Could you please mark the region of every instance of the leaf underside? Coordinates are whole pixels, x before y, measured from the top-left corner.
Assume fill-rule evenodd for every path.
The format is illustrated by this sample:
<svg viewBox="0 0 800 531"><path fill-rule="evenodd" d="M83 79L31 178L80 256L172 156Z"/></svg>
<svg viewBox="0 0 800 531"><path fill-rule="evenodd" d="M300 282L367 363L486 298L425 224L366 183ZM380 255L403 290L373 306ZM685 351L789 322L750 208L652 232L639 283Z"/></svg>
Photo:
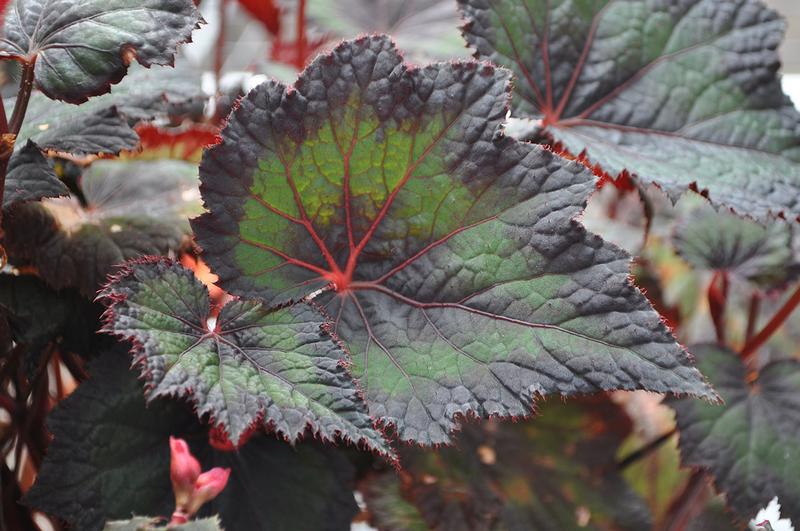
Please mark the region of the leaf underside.
<svg viewBox="0 0 800 531"><path fill-rule="evenodd" d="M374 429L354 383L343 365L345 355L338 344L323 330L324 316L310 305L304 304L273 310L257 302L235 301L223 307L212 330L207 323L211 313L208 290L190 271L177 264L162 260L129 264L100 294L111 303L106 331L135 343L135 359L148 385L148 397L188 396L195 405L199 416L207 415L217 424L225 428L234 444L255 423L264 423L293 443L310 427L315 434L328 441L339 436L384 453L390 453L380 433Z"/></svg>
<svg viewBox="0 0 800 531"><path fill-rule="evenodd" d="M676 413L682 459L685 465L704 467L712 473L718 490L725 493L728 507L746 521L775 496L779 498L783 515L797 522L800 517L800 362L794 359L773 361L764 366L753 383L748 383L747 369L734 352L714 345L700 345L691 348L700 367L724 399L725 406L713 406L688 399L674 400L669 403Z"/></svg>
<svg viewBox="0 0 800 531"><path fill-rule="evenodd" d="M593 401L545 404L536 422L511 424L492 420L480 425L469 424L456 437L456 448L445 448L435 452L409 448L400 452L405 471L401 479L393 474L370 485L366 493L367 504L378 528L393 531L414 529L439 531L463 529L482 531L501 529L511 531L560 531L566 529L606 530L611 529L638 531L652 528L648 507L632 490L616 470L615 456L621 442L630 431L630 422L616 405L604 398Z"/></svg>
<svg viewBox="0 0 800 531"><path fill-rule="evenodd" d="M626 169L645 183L656 183L674 199L690 188L706 193L713 204L726 206L740 213L763 218L773 215L800 217L800 115L781 90L777 49L783 34L784 20L756 0L697 0L655 3L644 0L592 0L566 3L541 0L458 0L467 22L463 34L478 56L512 69L517 77L513 109L515 116L541 119L552 138L574 155L587 150L589 159L614 176Z"/></svg>
<svg viewBox="0 0 800 531"><path fill-rule="evenodd" d="M222 288L236 295L276 305L301 298L332 283L336 289L317 298L334 320L334 332L345 341L372 415L397 428L402 439L427 444L448 442L458 414L521 416L531 413L536 395L586 393L606 389L645 389L710 397L714 395L643 296L628 282L629 255L591 234L575 221L595 187L595 178L582 165L565 161L538 146L518 142L502 134L509 74L473 61L442 63L408 69L388 37L374 36L347 42L311 63L291 89L270 81L253 90L230 117L219 144L206 152L201 167L201 192L209 212L191 222L197 239Z"/></svg>
<svg viewBox="0 0 800 531"><path fill-rule="evenodd" d="M673 236L673 243L678 254L695 268L708 270L725 271L765 288L780 287L795 279L800 272L800 263L792 225L786 222L775 221L765 225L724 212L716 212L709 207L700 207L678 220Z"/></svg>
<svg viewBox="0 0 800 531"><path fill-rule="evenodd" d="M187 217L196 212L198 205L196 166L179 161L156 161L138 162L98 161L85 171L80 180L82 193L88 205L82 207L74 197L48 200L41 204L21 204L11 209L4 220L7 235L5 241L10 261L17 266L33 265L43 279L56 289L76 287L87 297L92 297L116 266L127 260L147 255L163 255L180 250L187 242L189 230Z"/></svg>
<svg viewBox="0 0 800 531"><path fill-rule="evenodd" d="M49 97L76 103L84 102L89 97L107 92L112 84L119 82L126 73L128 65L134 57L143 66L172 64L177 45L188 40L201 20L192 0L17 0L5 11L2 35L0 39L0 54L29 63L35 63L34 72L37 87Z"/></svg>

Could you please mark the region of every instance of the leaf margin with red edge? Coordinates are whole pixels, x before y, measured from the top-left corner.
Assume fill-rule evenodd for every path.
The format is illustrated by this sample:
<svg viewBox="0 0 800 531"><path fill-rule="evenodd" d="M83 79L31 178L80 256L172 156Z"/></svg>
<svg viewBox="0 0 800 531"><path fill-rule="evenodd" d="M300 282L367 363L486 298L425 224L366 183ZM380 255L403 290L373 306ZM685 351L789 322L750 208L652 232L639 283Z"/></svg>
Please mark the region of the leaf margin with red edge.
<svg viewBox="0 0 800 531"><path fill-rule="evenodd" d="M776 72L780 63L777 51L785 26L779 15L756 0L695 0L677 5L665 4L656 9L642 1L594 0L577 8L572 3L559 11L544 0L458 0L464 23L461 31L476 57L488 59L513 69L517 75L514 111L517 118L538 117L556 150L617 175L627 170L643 183L654 183L675 202L688 190L702 195L717 208L726 208L739 215L763 220L800 217L800 203L791 199L800 194L800 115L783 92Z"/></svg>
<svg viewBox="0 0 800 531"><path fill-rule="evenodd" d="M348 361L342 344L330 330L327 315L310 300L293 305L266 307L258 301L229 301L217 315L213 331L203 320L213 315L208 290L191 270L168 258L151 256L128 261L110 279L97 298L107 305L101 331L130 343L134 366L140 366L147 402L160 398L181 397L191 402L199 419L208 418L210 425L222 429L228 442L235 448L243 444L260 427L270 428L292 445L302 439L309 430L313 437L326 441L341 441L368 449L392 462L396 460L395 452L367 414L360 390L348 371ZM283 345L287 337L275 336L281 343L264 344L256 337L248 337L244 331L291 324L272 317L289 311L291 323L299 325L293 332L298 341L294 358L290 358ZM267 374L290 389L291 401L265 383L254 389L240 381L248 381L254 376L240 373L233 377L235 389L226 389L222 374L222 365L233 371L244 366ZM185 366L178 366L181 359L195 349L202 349L208 340L217 344L210 360L188 359ZM159 337L158 332L189 337L184 348L176 355L168 341ZM171 287L178 307L171 306L148 282ZM174 322L176 329L147 317L148 301L163 304L163 309L153 305L149 310ZM245 353L271 350L283 354L271 360L255 358ZM205 369L216 363L219 367L217 380L209 382ZM303 322L301 312L312 314L319 320ZM307 405L313 401L327 411L324 415ZM241 354L221 353L223 343ZM216 448L228 448L222 437L218 437ZM236 344L236 340L254 340L250 346ZM241 336L228 340L222 336L237 333ZM288 365L281 368L278 357L283 357ZM327 391L317 390L313 386L325 386ZM226 315L233 308L236 316ZM298 369L310 373L298 375ZM234 329L225 328L236 322ZM231 392L243 395L234 398ZM295 400L294 394L303 396Z"/></svg>
<svg viewBox="0 0 800 531"><path fill-rule="evenodd" d="M460 415L529 416L537 395L550 393L577 394L613 388L685 392L713 400L717 398L640 292L630 282L630 256L586 231L577 220L597 181L581 164L565 161L540 146L522 143L501 135L509 88L507 71L473 61L441 63L416 68L404 63L389 37L370 36L342 43L334 51L313 61L292 88L270 81L253 90L230 117L221 143L206 152L201 167L201 192L208 212L191 222L205 260L220 279L218 286L233 294L274 304L290 303L331 284L345 295L371 296L371 301L350 303L344 319L335 307L327 312L337 316L335 333L346 342L373 416L398 428L402 440L430 444L448 443ZM307 180L296 184L289 173L304 168L305 141L329 154L337 143L343 164L362 164L364 160L348 161L338 130L324 128L326 111L331 122L349 127L351 153L358 153L362 128L369 140L401 134L404 117L435 139L447 138L444 146L411 144L408 166L400 166L392 188L385 184L385 203L367 207L350 199L350 184L326 190L343 212L333 213L323 232L305 212L304 200L321 202L322 192ZM417 168L438 156L455 158L454 168L427 167L423 174L446 177L460 186L486 186L480 195L500 204L468 202L464 219L423 241L381 242L392 231L391 200L404 205ZM407 395L393 403L377 401L360 356L357 331L340 327L347 319L364 320L367 344L382 347L360 304L378 308L384 333L392 320L417 319L420 345L392 336L390 344L404 350L404 362L395 362L397 379L409 381ZM448 356L463 361L462 337L451 343L453 325L445 332L434 324L441 309L453 306L469 316L460 329L484 326L505 345L486 347L472 360L476 366L498 360L505 383L489 368L462 380L474 382L495 377L499 385L478 384L478 392L454 380L445 368L437 374L453 389L421 370L415 379L435 384L418 393L401 364L423 359L440 362ZM478 286L436 278L447 265L410 273L421 262L464 263L473 255L460 256L444 247L463 245L471 234L479 247L496 240L509 247L504 259L487 251L487 255L520 267L520 279L510 268L497 275L497 285L482 277ZM490 313L491 289L500 292L517 281L528 286L513 312ZM597 310L608 320L583 315L573 308L587 303L569 299L579 291L600 293ZM272 240L246 243L260 252L246 264L237 261L238 243L263 230ZM545 331L519 340L542 346L539 351L512 341L510 328L520 325ZM255 181L257 170L267 180L276 157L283 166L272 171L283 183L282 195L260 196L252 190L277 190L278 181ZM537 272L555 279L557 272L570 273L545 296L547 286L531 287ZM592 327L589 336L560 327L560 318ZM345 171L340 179L365 187L363 175ZM343 102L352 97L360 101L353 119ZM430 418L414 428L411 407ZM548 299L540 315L533 316L536 296ZM270 274L256 284L251 270L263 270ZM561 344L547 334L554 330L570 339ZM422 86L430 89L431 102L414 92ZM322 294L321 304L336 302L338 295ZM409 317L401 311L404 304L421 315ZM423 129L437 119L445 130L430 126L433 132ZM288 265L298 273L273 273ZM482 215L465 222L473 208ZM416 301L402 294L418 289ZM422 188L431 195L441 192L428 185ZM403 251L389 257L391 244ZM459 156L469 168L460 173ZM379 285L392 279L394 290ZM320 178L313 170L302 178ZM412 164L415 149L423 154ZM469 306L457 302L475 297ZM385 113L379 120L368 112ZM435 113L449 111L447 120ZM242 219L247 210L258 213ZM439 351L422 352L434 345ZM537 316L542 322L525 322Z"/></svg>

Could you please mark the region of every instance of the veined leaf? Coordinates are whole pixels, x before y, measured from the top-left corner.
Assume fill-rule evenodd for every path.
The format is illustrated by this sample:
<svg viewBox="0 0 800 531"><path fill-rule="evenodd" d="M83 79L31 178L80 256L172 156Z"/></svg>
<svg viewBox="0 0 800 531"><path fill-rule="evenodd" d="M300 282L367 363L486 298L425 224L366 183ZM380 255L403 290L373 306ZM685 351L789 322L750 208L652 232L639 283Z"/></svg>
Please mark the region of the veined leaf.
<svg viewBox="0 0 800 531"><path fill-rule="evenodd" d="M676 226L673 241L677 252L695 268L728 272L767 288L783 285L797 277L800 272L800 262L792 226L787 222L775 221L765 225L724 212L716 212L709 207L697 209L680 220Z"/></svg>
<svg viewBox="0 0 800 531"><path fill-rule="evenodd" d="M646 183L655 182L674 198L690 188L706 192L712 202L752 216L765 217L772 215L800 216L800 115L782 91L777 74L779 62L777 51L785 23L758 0L692 0L681 2L653 2L645 0L591 0L580 2L547 2L543 0L458 0L467 21L463 32L478 56L511 68L516 74L514 109L516 116L540 118L548 133L574 155L587 151L589 160L613 175L626 170Z"/></svg>
<svg viewBox="0 0 800 531"><path fill-rule="evenodd" d="M456 414L528 415L537 395L587 393L605 389L643 389L715 397L641 293L628 282L629 256L588 232L575 220L595 186L595 177L580 164L565 161L538 146L518 142L502 135L509 75L504 71L469 60L409 69L387 37L375 36L349 41L311 63L291 89L272 81L253 89L231 116L218 145L206 152L201 168L201 192L209 212L192 221L196 237L222 288L237 295L276 304L299 299L331 284L335 289L319 298L334 319L334 332L345 340L372 414L397 427L401 438L428 444L448 442Z"/></svg>
<svg viewBox="0 0 800 531"><path fill-rule="evenodd" d="M709 378L725 401L725 406L711 406L687 399L671 401L669 405L675 410L679 430L682 459L686 465L705 467L714 475L716 488L725 493L728 506L744 520L748 520L774 497L778 495L783 513L796 522L800 518L800 362L793 359L772 361L759 370L757 378L749 377L737 354L724 348L712 345L700 345L690 348L697 357L698 365Z"/></svg>
<svg viewBox="0 0 800 531"><path fill-rule="evenodd" d="M310 427L315 434L325 439L334 439L337 435L385 453L389 452L379 431L375 430L356 388L344 365L345 353L333 338L326 333L324 316L310 305L301 304L281 309L271 309L257 302L239 301L228 303L221 310L213 327L208 320L212 317L208 291L189 269L167 261L132 262L100 293L110 304L105 331L134 342L136 362L143 367L142 376L148 381L148 398L180 395L190 397L201 417L207 415L226 430L235 445L243 433L256 423L274 426L277 432L294 442Z"/></svg>
<svg viewBox="0 0 800 531"><path fill-rule="evenodd" d="M16 0L5 12L2 36L0 40L0 54L34 65L36 86L49 97L80 104L89 97L107 92L112 84L119 82L126 73L128 65L135 59L144 66L172 64L177 45L190 39L191 32L202 20L192 0Z"/></svg>
<svg viewBox="0 0 800 531"><path fill-rule="evenodd" d="M12 154L8 164L2 208L7 208L15 203L39 200L46 197L56 197L68 195L69 190L59 179L48 160L44 156L38 146L29 140L22 148Z"/></svg>
<svg viewBox="0 0 800 531"><path fill-rule="evenodd" d="M332 0L324 2L310 2L307 7L310 18L319 26L341 38L352 38L368 33L386 33L392 35L399 47L414 59L449 59L457 57L466 58L468 53L458 32L459 15L455 3L449 0L407 0L400 2L393 0Z"/></svg>
<svg viewBox="0 0 800 531"><path fill-rule="evenodd" d="M75 287L88 297L92 297L114 267L130 259L145 255L159 255L177 251L188 241L188 217L199 209L196 166L179 161L147 161L135 162L97 161L81 176L81 190L87 205L81 205L76 197L47 200L39 204L22 204L10 210L4 221L7 234L5 241L11 262L17 265L33 265L40 276L56 289Z"/></svg>
<svg viewBox="0 0 800 531"><path fill-rule="evenodd" d="M119 84L112 87L110 93L93 98L79 106L52 101L38 91L32 94L24 121L17 138L18 147L26 140L34 140L38 146L45 150L76 155L116 154L137 147L139 139L133 127L137 123L154 119L165 119L182 112L182 106L204 101L199 76L185 68L154 67L147 69L140 66L130 69L129 75ZM13 99L7 102L6 112L10 115L14 103Z"/></svg>
<svg viewBox="0 0 800 531"><path fill-rule="evenodd" d="M493 419L480 425L469 424L456 437L455 448L445 448L435 452L411 448L400 451L405 470L400 478L393 474L367 489L367 503L379 529L398 530L416 529L445 530L466 529L480 531L500 529L512 531L559 531L567 529L605 530L610 529L638 531L651 528L650 515L644 501L635 494L616 470L615 456L621 442L630 432L630 422L618 406L605 399L593 401L561 403L555 401L546 405L537 421L517 424L501 423Z"/></svg>

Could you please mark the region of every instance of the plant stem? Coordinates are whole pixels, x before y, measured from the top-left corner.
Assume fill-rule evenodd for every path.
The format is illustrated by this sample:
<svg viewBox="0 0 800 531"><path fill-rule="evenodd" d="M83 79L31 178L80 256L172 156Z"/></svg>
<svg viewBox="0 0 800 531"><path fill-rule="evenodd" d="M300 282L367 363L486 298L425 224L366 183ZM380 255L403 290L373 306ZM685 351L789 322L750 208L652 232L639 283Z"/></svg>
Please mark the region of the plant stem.
<svg viewBox="0 0 800 531"><path fill-rule="evenodd" d="M22 77L20 82L20 86L9 126L9 132L16 135L20 129L24 119L32 92L34 80L34 75L35 61L23 63L22 72Z"/></svg>
<svg viewBox="0 0 800 531"><path fill-rule="evenodd" d="M708 288L708 303L718 342L721 344L725 344L725 309L727 300L729 283L727 273L723 271L714 274Z"/></svg>
<svg viewBox="0 0 800 531"><path fill-rule="evenodd" d="M759 333L748 340L742 349L740 355L743 359L747 358L767 341L782 325L800 303L800 285L792 294Z"/></svg>
<svg viewBox="0 0 800 531"><path fill-rule="evenodd" d="M305 0L298 0L298 10L296 32L297 30L296 43L296 65L298 69L302 69L304 65L306 53L305 26Z"/></svg>
<svg viewBox="0 0 800 531"><path fill-rule="evenodd" d="M688 524L699 512L698 507L705 503L709 493L705 472L701 470L697 470L692 473L684 490L679 497L672 505L668 513L668 520L663 527L663 531L681 531L685 529Z"/></svg>
<svg viewBox="0 0 800 531"><path fill-rule="evenodd" d="M747 326L745 334L745 342L749 341L753 337L759 314L761 298L760 294L755 290L751 296L749 305Z"/></svg>
<svg viewBox="0 0 800 531"><path fill-rule="evenodd" d="M624 469L650 454L652 452L657 449L677 433L677 428L673 428L673 429L661 435L652 441L640 448L632 452L618 462L617 467L620 471Z"/></svg>
<svg viewBox="0 0 800 531"><path fill-rule="evenodd" d="M215 87L216 93L220 94L220 83L224 60L225 27L226 25L226 0L219 0L219 10L218 14L219 20L219 31L214 52L214 65Z"/></svg>
<svg viewBox="0 0 800 531"><path fill-rule="evenodd" d="M29 100L33 89L35 60L28 62L24 62L22 68L22 77L10 123L7 121L2 100L0 100L0 108L2 108L2 116L0 116L0 134L2 135L0 143L0 238L3 238L2 223L2 207L4 196L6 175L9 161L13 153L15 138L21 127L28 105ZM5 250L0 247L3 266L5 263ZM9 134L15 135L9 138Z"/></svg>

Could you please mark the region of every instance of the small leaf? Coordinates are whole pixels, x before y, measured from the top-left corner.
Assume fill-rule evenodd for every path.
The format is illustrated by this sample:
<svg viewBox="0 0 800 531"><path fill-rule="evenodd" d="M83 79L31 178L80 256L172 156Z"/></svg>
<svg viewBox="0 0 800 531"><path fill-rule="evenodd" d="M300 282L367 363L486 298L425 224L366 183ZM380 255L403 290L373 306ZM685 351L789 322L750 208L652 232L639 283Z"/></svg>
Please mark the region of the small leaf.
<svg viewBox="0 0 800 531"><path fill-rule="evenodd" d="M678 254L694 267L700 269L726 271L767 288L783 285L797 277L800 272L800 264L794 242L794 231L790 224L777 220L765 225L724 212L716 212L709 207L697 209L680 220L676 226L673 241Z"/></svg>
<svg viewBox="0 0 800 531"><path fill-rule="evenodd" d="M110 303L105 330L134 343L136 363L142 366L142 375L148 382L148 399L177 395L189 398L195 405L199 416L209 415L213 422L225 428L234 444L254 423L268 425L294 443L308 427L325 441L339 436L384 453L391 452L372 424L357 390L344 365L345 355L335 340L326 333L324 317L315 308L305 304L274 310L256 302L236 301L224 305L213 326L208 321L212 317L207 289L190 271L177 264L163 261L132 262L100 294Z"/></svg>
<svg viewBox="0 0 800 531"><path fill-rule="evenodd" d="M688 399L674 400L668 404L675 410L679 430L682 459L685 465L707 468L713 475L717 489L726 495L728 506L743 519L748 520L775 496L779 498L784 514L795 521L800 520L800 362L793 359L773 361L761 368L756 379L749 377L737 354L724 348L711 345L699 345L690 348L697 359L698 365L709 378L725 401L725 406L715 406Z"/></svg>
<svg viewBox="0 0 800 531"><path fill-rule="evenodd" d="M90 302L73 290L57 292L48 287L41 279L30 275L5 275L0 275L0 307L4 310L10 325L14 343L26 347L25 356L27 368L31 374L37 366L41 356L49 346L56 344L61 351L71 352L84 356L94 356L102 345L107 342L107 338L102 340L95 332L99 327L100 317L99 305Z"/></svg>
<svg viewBox="0 0 800 531"><path fill-rule="evenodd" d="M389 33L400 47L415 60L466 58L467 54L457 28L459 23L459 15L454 2L447 0L406 0L401 2L394 0L375 0L366 2L362 0L332 0L324 2L310 2L307 9L310 18L320 27L341 38L352 38L369 33Z"/></svg>
<svg viewBox="0 0 800 531"><path fill-rule="evenodd" d="M69 190L58 178L50 163L43 155L39 147L29 140L22 148L13 153L8 164L2 208L7 208L15 203L39 200L46 197L57 197L69 194Z"/></svg>
<svg viewBox="0 0 800 531"><path fill-rule="evenodd" d="M592 0L566 3L541 0L458 0L465 17L464 35L479 57L512 69L516 75L513 111L518 118L540 118L548 135L575 156L587 150L588 160L614 175L626 170L645 183L656 183L675 199L690 188L705 192L714 205L725 205L742 214L763 218L784 213L790 217L800 216L800 115L780 88L778 48L785 24L779 15L756 0L692 0L680 2L653 2L642 0Z"/></svg>
<svg viewBox="0 0 800 531"><path fill-rule="evenodd" d="M17 265L29 264L36 268L40 276L56 289L76 286L85 296L92 297L115 266L138 256L165 254L179 250L186 242L189 230L187 217L198 210L196 166L178 161L133 162L97 161L81 176L81 189L87 204L82 207L75 197L45 201L41 204L21 204L5 215L6 244L11 262Z"/></svg>
<svg viewBox="0 0 800 531"><path fill-rule="evenodd" d="M605 530L612 529L639 531L652 528L649 512L643 500L636 496L616 470L615 458L619 445L631 430L630 422L617 406L604 398L591 402L547 403L537 421L512 424L491 420L478 425L469 424L456 437L456 448L445 448L435 452L411 448L400 451L404 469L400 479L390 472L395 482L385 479L367 489L367 503L379 529L483 530L496 529L558 531L569 529Z"/></svg>
<svg viewBox="0 0 800 531"><path fill-rule="evenodd" d="M107 92L112 84L119 82L126 73L128 65L135 59L144 66L172 64L177 45L188 40L201 19L191 0L29 0L16 2L6 11L3 27L3 37L0 41L0 54L28 63L35 63L35 78L37 87L49 97L76 103L84 102L89 97Z"/></svg>
<svg viewBox="0 0 800 531"><path fill-rule="evenodd" d="M34 140L42 149L76 155L115 154L136 148L139 140L133 126L138 123L156 118L165 119L181 111L180 107L204 100L197 74L184 68L155 67L148 69L138 67L131 69L130 73L119 85L115 85L108 94L96 97L79 106L52 101L37 91L31 97L23 124L18 136L17 146L26 140ZM10 115L14 103L13 99L7 102L6 112Z"/></svg>
<svg viewBox="0 0 800 531"><path fill-rule="evenodd" d="M252 90L230 117L219 144L206 152L201 167L201 192L209 212L191 222L196 238L221 287L236 295L276 304L299 299L331 284L336 289L317 298L334 320L334 332L346 343L372 415L397 427L401 439L425 444L447 443L457 415L525 416L531 413L536 396L551 394L570 395L612 389L641 389L715 397L641 293L629 283L629 255L589 233L575 220L595 188L595 177L580 164L565 161L539 146L518 142L502 135L509 74L475 61L440 63L409 69L388 37L374 36L345 42L330 53L319 57L302 73L292 89L271 81Z"/></svg>
<svg viewBox="0 0 800 531"><path fill-rule="evenodd" d="M129 357L119 348L105 353L89 366L90 379L81 385L49 415L47 425L54 438L34 485L25 500L28 505L66 520L79 530L100 531L106 518L128 518L133 514L171 514L173 502L169 473L169 435L180 434L187 438L202 438L202 432L196 424L190 411L175 403L162 401L145 408L141 385L129 369Z"/></svg>
<svg viewBox="0 0 800 531"><path fill-rule="evenodd" d="M117 349L102 356L88 367L91 377L49 415L48 426L54 436L36 483L27 498L28 504L70 522L77 531L100 531L106 519L130 518L132 514L170 515L174 507L169 476L169 435L185 438L206 469L216 466L230 467L232 471L228 487L209 505L221 516L223 529L236 530L262 529L267 521L270 529L307 529L331 531L347 528L357 509L353 496L355 471L341 451L309 441L290 447L284 441L258 434L235 452L218 452L209 446L205 427L198 425L192 412L173 401L154 400L146 407L142 387L129 367L131 358Z"/></svg>

